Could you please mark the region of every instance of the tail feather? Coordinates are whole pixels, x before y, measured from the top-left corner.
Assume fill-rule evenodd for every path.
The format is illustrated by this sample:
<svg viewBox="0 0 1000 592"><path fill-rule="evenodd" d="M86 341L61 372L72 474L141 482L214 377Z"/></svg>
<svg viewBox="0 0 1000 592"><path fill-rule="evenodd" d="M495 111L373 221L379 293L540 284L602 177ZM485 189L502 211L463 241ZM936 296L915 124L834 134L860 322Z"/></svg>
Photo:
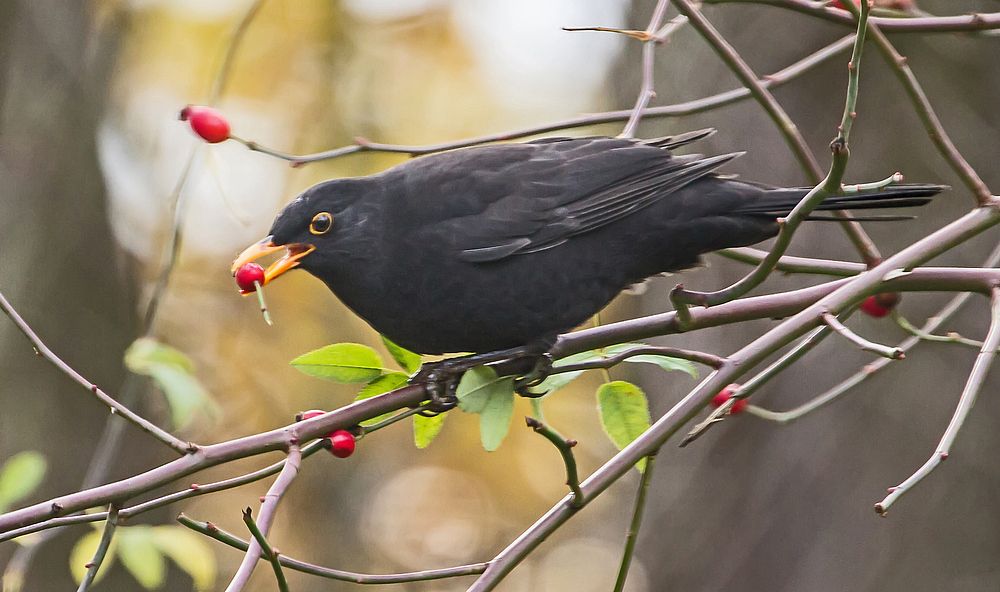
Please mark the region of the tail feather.
<svg viewBox="0 0 1000 592"><path fill-rule="evenodd" d="M933 184L900 184L888 186L877 191L851 194L830 197L816 207L816 211L899 208L923 206L930 202L932 197L949 187ZM760 198L752 200L739 210L742 214L780 217L788 214L812 188L778 188L767 190Z"/></svg>

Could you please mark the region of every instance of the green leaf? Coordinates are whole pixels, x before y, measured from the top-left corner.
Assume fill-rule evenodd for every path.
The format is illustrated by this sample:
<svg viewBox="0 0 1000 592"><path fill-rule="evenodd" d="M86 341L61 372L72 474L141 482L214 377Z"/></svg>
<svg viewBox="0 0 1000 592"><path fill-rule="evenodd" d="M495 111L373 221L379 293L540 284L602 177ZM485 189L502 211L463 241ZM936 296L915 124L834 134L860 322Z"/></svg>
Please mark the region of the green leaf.
<svg viewBox="0 0 1000 592"><path fill-rule="evenodd" d="M163 585L166 575L166 562L161 552L153 540L153 528L148 526L137 526L120 529L118 533L121 543L118 548L118 557L124 566L146 590L158 589Z"/></svg>
<svg viewBox="0 0 1000 592"><path fill-rule="evenodd" d="M45 457L37 451L24 451L9 458L0 471L0 512L32 493L42 481L46 472L47 464Z"/></svg>
<svg viewBox="0 0 1000 592"><path fill-rule="evenodd" d="M614 444L620 449L624 448L650 427L650 416L646 396L638 386L624 381L614 381L601 385L597 392L598 407L603 427ZM635 465L641 473L645 467L645 458Z"/></svg>
<svg viewBox="0 0 1000 592"><path fill-rule="evenodd" d="M647 354L643 354L628 358L624 361L632 363L647 363L656 365L667 371L681 371L688 374L694 378L698 378L698 372L696 367L693 362L687 360L665 356ZM603 350L605 357L609 357L641 347L646 347L646 344L638 343L626 343L608 347Z"/></svg>
<svg viewBox="0 0 1000 592"><path fill-rule="evenodd" d="M499 447L509 430L513 414L514 404L513 379L507 376L505 386L502 390L498 387L489 397L480 415L480 434L483 447L488 451L495 451Z"/></svg>
<svg viewBox="0 0 1000 592"><path fill-rule="evenodd" d="M371 381L383 374L384 370L381 358L374 349L364 345L355 343L337 343L320 348L297 357L290 362L298 370L309 375L341 383L362 383Z"/></svg>
<svg viewBox="0 0 1000 592"><path fill-rule="evenodd" d="M211 396L193 374L194 366L190 359L180 351L149 338L139 338L125 352L124 361L128 369L137 374L150 376L164 394L171 412L172 423L177 430L186 427L200 413L215 415L217 411Z"/></svg>
<svg viewBox="0 0 1000 592"><path fill-rule="evenodd" d="M409 379L408 375L401 372L391 372L375 379L368 383L355 397L355 401L359 401L392 391L405 385ZM361 422L361 425L366 427L377 423L394 414L390 412L374 418Z"/></svg>
<svg viewBox="0 0 1000 592"><path fill-rule="evenodd" d="M508 432L513 412L514 395L513 390L514 377L498 377L493 369L486 367L478 367L465 372L458 386L456 394L459 400L459 408L466 412L480 414L480 434L483 447L489 452L497 449Z"/></svg>
<svg viewBox="0 0 1000 592"><path fill-rule="evenodd" d="M418 449L423 449L429 446L441 431L446 417L446 413L441 413L434 416L429 416L413 415L413 422L414 443Z"/></svg>
<svg viewBox="0 0 1000 592"><path fill-rule="evenodd" d="M395 361L410 375L419 370L422 364L422 359L420 355L410 351L394 343L385 336L380 336L387 350Z"/></svg>
<svg viewBox="0 0 1000 592"><path fill-rule="evenodd" d="M78 540L71 551L69 558L69 567L75 582L80 583L88 570L87 566L91 561L98 547L103 534L103 529L99 528L90 531ZM101 580L108 572L111 565L114 561L118 544L118 537L113 537L104 559L94 579L95 584Z"/></svg>
<svg viewBox="0 0 1000 592"><path fill-rule="evenodd" d="M169 557L184 571L192 578L196 590L206 592L214 589L217 572L215 557L212 547L201 536L180 526L157 526L152 528L152 541L163 554Z"/></svg>

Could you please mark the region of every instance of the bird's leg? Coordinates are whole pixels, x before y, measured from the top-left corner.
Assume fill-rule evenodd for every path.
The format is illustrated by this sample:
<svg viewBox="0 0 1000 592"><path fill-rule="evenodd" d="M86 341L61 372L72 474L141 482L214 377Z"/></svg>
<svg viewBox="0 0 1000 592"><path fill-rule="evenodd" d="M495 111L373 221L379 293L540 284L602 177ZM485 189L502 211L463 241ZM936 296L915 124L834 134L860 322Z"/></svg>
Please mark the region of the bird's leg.
<svg viewBox="0 0 1000 592"><path fill-rule="evenodd" d="M515 390L519 395L529 398L535 398L544 396L547 392L535 392L530 389L541 384L550 374L552 367L552 357L550 353L544 352L536 357L535 362L531 370L527 373L517 378L514 383Z"/></svg>
<svg viewBox="0 0 1000 592"><path fill-rule="evenodd" d="M435 362L426 363L409 382L425 384L430 396L432 411L439 412L448 410L457 405L456 389L463 373L472 368L485 365L531 358L535 359L533 368L515 383L519 389L537 385L546 377L551 364L551 357L546 352L552 345L546 341L518 347L451 358Z"/></svg>

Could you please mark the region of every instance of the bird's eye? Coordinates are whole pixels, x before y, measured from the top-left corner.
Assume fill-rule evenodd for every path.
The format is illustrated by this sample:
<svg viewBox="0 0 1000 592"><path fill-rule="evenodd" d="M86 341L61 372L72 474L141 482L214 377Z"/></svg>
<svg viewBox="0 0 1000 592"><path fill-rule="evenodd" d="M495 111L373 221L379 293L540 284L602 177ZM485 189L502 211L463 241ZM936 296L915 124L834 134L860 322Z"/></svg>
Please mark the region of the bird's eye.
<svg viewBox="0 0 1000 592"><path fill-rule="evenodd" d="M310 223L309 230L312 234L317 235L325 234L327 232L331 229L333 222L333 217L330 213L322 212L315 215Z"/></svg>

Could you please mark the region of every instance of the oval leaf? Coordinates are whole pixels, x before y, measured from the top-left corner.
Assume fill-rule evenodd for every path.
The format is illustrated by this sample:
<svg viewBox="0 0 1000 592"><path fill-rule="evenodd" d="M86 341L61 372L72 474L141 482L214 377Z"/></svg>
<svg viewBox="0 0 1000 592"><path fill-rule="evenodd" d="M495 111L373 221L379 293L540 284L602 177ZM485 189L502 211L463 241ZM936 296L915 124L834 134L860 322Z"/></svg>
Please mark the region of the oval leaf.
<svg viewBox="0 0 1000 592"><path fill-rule="evenodd" d="M422 359L420 355L410 351L396 344L384 336L380 336L387 350L395 361L409 374L412 374L419 370L422 364Z"/></svg>
<svg viewBox="0 0 1000 592"><path fill-rule="evenodd" d="M215 415L217 411L211 396L194 375L194 365L188 357L178 350L149 338L139 338L125 351L124 360L126 367L134 373L152 377L154 381L163 393L169 406L174 427L180 430L188 425L198 414Z"/></svg>
<svg viewBox="0 0 1000 592"><path fill-rule="evenodd" d="M47 464L45 457L37 451L24 451L9 458L0 471L0 512L32 493L42 481L46 472Z"/></svg>
<svg viewBox="0 0 1000 592"><path fill-rule="evenodd" d="M375 350L365 345L354 343L337 343L320 348L297 357L290 362L298 370L309 375L341 383L361 383L371 381L384 373L382 360Z"/></svg>
<svg viewBox="0 0 1000 592"><path fill-rule="evenodd" d="M206 592L214 589L217 571L215 557L212 547L199 535L180 526L157 526L152 529L152 541L161 552L172 560L193 579L195 590Z"/></svg>
<svg viewBox="0 0 1000 592"><path fill-rule="evenodd" d="M646 396L638 386L624 381L614 381L602 385L597 392L598 407L603 427L612 441L620 450L629 444L650 427L650 416ZM635 464L641 473L645 467L645 458Z"/></svg>
<svg viewBox="0 0 1000 592"><path fill-rule="evenodd" d="M513 377L505 377L503 386L498 385L496 389L492 392L480 414L480 434L482 444L485 450L490 451L498 449L509 430L513 414L514 406Z"/></svg>
<svg viewBox="0 0 1000 592"><path fill-rule="evenodd" d="M166 565L164 557L153 541L153 529L145 525L121 529L118 533L121 539L118 549L118 557L124 566L146 590L153 590L159 588L163 585L166 575Z"/></svg>
<svg viewBox="0 0 1000 592"><path fill-rule="evenodd" d="M425 449L435 439L440 432L443 426L446 417L446 413L441 413L434 416L429 416L413 415L413 422L414 443L418 449Z"/></svg>
<svg viewBox="0 0 1000 592"><path fill-rule="evenodd" d="M456 394L459 401L459 407L462 411L470 413L481 413L492 394L507 378L499 378L494 370L484 366L471 368L463 374L457 387Z"/></svg>
<svg viewBox="0 0 1000 592"><path fill-rule="evenodd" d="M647 354L643 354L628 358L624 361L632 363L643 363L654 364L667 371L681 371L686 373L694 378L698 377L697 369L693 362L687 360L665 356ZM641 347L647 347L647 345L642 343L627 343L611 346L602 350L606 358Z"/></svg>

